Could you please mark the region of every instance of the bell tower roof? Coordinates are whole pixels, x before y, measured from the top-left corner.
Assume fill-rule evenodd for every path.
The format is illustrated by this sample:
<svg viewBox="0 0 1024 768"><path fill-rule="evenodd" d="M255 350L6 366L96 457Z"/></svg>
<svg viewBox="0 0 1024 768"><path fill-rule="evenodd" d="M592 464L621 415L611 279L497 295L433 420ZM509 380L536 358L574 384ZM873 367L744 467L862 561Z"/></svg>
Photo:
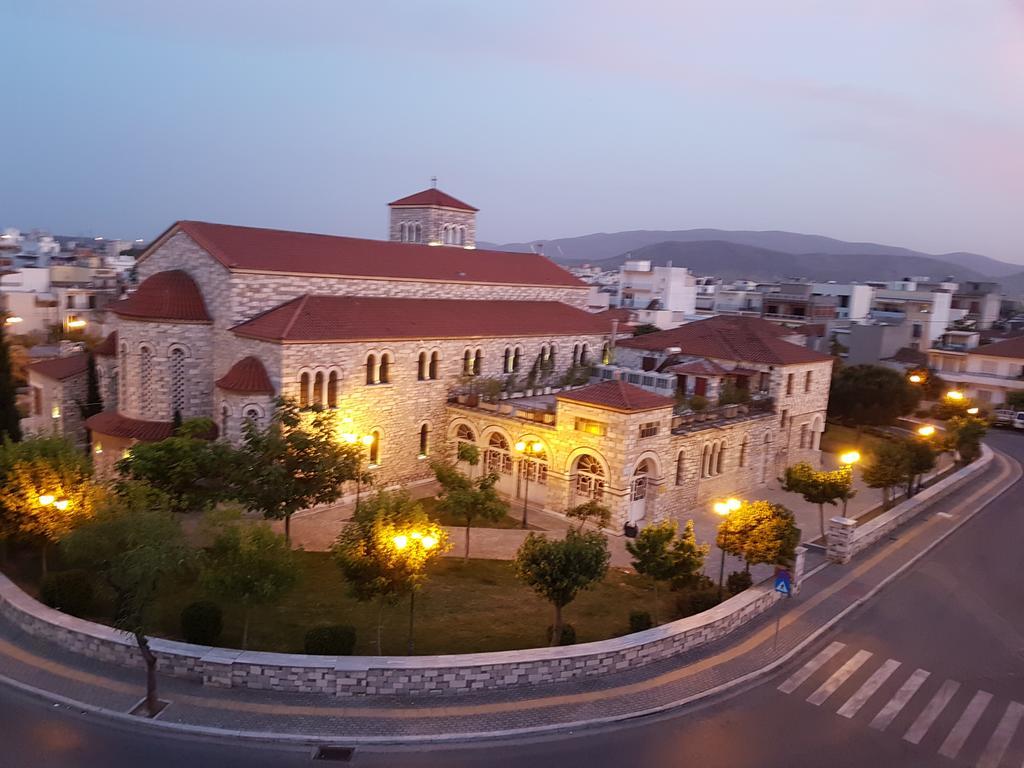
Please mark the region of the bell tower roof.
<svg viewBox="0 0 1024 768"><path fill-rule="evenodd" d="M480 210L434 187L419 192L390 202L388 207L438 207L473 212Z"/></svg>

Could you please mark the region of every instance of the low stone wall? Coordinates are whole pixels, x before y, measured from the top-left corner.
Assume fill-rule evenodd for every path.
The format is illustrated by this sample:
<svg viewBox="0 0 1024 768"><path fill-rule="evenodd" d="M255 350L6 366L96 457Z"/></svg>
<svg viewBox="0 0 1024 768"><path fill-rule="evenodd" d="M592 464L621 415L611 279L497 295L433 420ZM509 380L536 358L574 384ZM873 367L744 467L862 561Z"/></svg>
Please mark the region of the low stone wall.
<svg viewBox="0 0 1024 768"><path fill-rule="evenodd" d="M876 542L914 517L925 508L952 492L984 470L995 457L991 449L983 445L982 454L975 462L951 474L886 512L859 526L856 520L840 516L834 517L829 521L828 534L828 558L837 563L847 563L858 553Z"/></svg>
<svg viewBox="0 0 1024 768"><path fill-rule="evenodd" d="M749 589L703 613L619 638L562 647L475 654L399 657L340 657L281 654L213 648L157 639L151 640L151 647L158 657L158 668L163 674L197 680L208 686L328 694L342 697L441 694L576 680L639 667L689 651L726 636L770 608L781 597L768 582ZM141 667L142 661L133 638L102 625L69 616L35 601L4 576L0 574L0 614L32 636L51 641L69 651L116 664ZM803 576L804 550L799 547L794 579L797 589Z"/></svg>

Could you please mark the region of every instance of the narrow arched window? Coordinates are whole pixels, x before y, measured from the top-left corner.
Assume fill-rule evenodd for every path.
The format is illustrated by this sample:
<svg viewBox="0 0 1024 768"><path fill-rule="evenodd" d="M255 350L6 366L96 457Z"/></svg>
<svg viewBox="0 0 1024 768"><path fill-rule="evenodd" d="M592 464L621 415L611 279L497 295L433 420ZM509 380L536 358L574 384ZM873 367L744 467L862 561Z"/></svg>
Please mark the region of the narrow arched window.
<svg viewBox="0 0 1024 768"><path fill-rule="evenodd" d="M422 228L420 223L416 223L414 229L414 242L418 243L422 242Z"/></svg>
<svg viewBox="0 0 1024 768"><path fill-rule="evenodd" d="M369 447L369 464L376 466L380 464L381 448L381 434L379 430L374 430L371 434L373 440Z"/></svg>
<svg viewBox="0 0 1024 768"><path fill-rule="evenodd" d="M512 371L513 352L511 347L506 347L504 351L503 371L506 373L511 373Z"/></svg>
<svg viewBox="0 0 1024 768"><path fill-rule="evenodd" d="M380 358L380 362L378 378L378 383L390 383L390 377L392 358L390 353L383 353Z"/></svg>
<svg viewBox="0 0 1024 768"><path fill-rule="evenodd" d="M328 378L327 395L327 405L332 408L336 408L338 403L337 397L338 383L338 373L335 371L331 371Z"/></svg>
<svg viewBox="0 0 1024 768"><path fill-rule="evenodd" d="M425 457L428 453L429 431L428 425L424 423L420 428L419 435L419 451L418 455L421 457Z"/></svg>
<svg viewBox="0 0 1024 768"><path fill-rule="evenodd" d="M607 365L611 363L611 349L609 343L604 343L602 350L602 364Z"/></svg>
<svg viewBox="0 0 1024 768"><path fill-rule="evenodd" d="M747 460L747 455L748 441L745 437L742 443L741 442L739 457L739 467L745 467Z"/></svg>
<svg viewBox="0 0 1024 768"><path fill-rule="evenodd" d="M473 375L479 375L482 373L483 357L482 351L479 347L475 353L473 365Z"/></svg>
<svg viewBox="0 0 1024 768"><path fill-rule="evenodd" d="M221 422L220 427L221 437L226 439L228 431L229 409L227 405L223 405L221 412Z"/></svg>
<svg viewBox="0 0 1024 768"><path fill-rule="evenodd" d="M143 414L150 415L153 409L152 376L152 352L149 347L143 346L140 351L140 403Z"/></svg>
<svg viewBox="0 0 1024 768"><path fill-rule="evenodd" d="M317 372L314 377L313 394L312 401L314 405L321 406L324 404L324 376L322 372Z"/></svg>
<svg viewBox="0 0 1024 768"><path fill-rule="evenodd" d="M377 357L373 354L367 355L366 364L366 375L365 377L367 385L372 385L377 383L378 368L377 367Z"/></svg>
<svg viewBox="0 0 1024 768"><path fill-rule="evenodd" d="M176 413L180 416L184 415L186 404L186 390L187 382L185 372L185 351L180 348L174 348L170 354L170 377L172 414Z"/></svg>
<svg viewBox="0 0 1024 768"><path fill-rule="evenodd" d="M428 373L427 352L420 352L418 358L417 375L417 379L421 381L428 378Z"/></svg>
<svg viewBox="0 0 1024 768"><path fill-rule="evenodd" d="M517 346L514 351L512 362L512 372L519 372L521 368L522 353L522 349Z"/></svg>
<svg viewBox="0 0 1024 768"><path fill-rule="evenodd" d="M299 392L299 401L300 407L308 407L310 403L310 378L308 373L305 372L300 375Z"/></svg>
<svg viewBox="0 0 1024 768"><path fill-rule="evenodd" d="M463 362L463 373L470 376L473 372L473 357L472 350L467 348L464 353Z"/></svg>
<svg viewBox="0 0 1024 768"><path fill-rule="evenodd" d="M581 348L580 357L579 361L581 365L589 365L589 349L587 344L583 344Z"/></svg>
<svg viewBox="0 0 1024 768"><path fill-rule="evenodd" d="M439 353L435 351L431 353L428 373L431 380L435 380L438 379L439 371Z"/></svg>
<svg viewBox="0 0 1024 768"><path fill-rule="evenodd" d="M572 366L577 366L580 361L580 344L574 344L572 354Z"/></svg>
<svg viewBox="0 0 1024 768"><path fill-rule="evenodd" d="M725 443L723 442L719 444L716 460L715 474L720 475L724 470L726 447Z"/></svg>
<svg viewBox="0 0 1024 768"><path fill-rule="evenodd" d="M676 471L675 484L679 486L684 484L685 474L685 453L681 450L677 457L676 466Z"/></svg>

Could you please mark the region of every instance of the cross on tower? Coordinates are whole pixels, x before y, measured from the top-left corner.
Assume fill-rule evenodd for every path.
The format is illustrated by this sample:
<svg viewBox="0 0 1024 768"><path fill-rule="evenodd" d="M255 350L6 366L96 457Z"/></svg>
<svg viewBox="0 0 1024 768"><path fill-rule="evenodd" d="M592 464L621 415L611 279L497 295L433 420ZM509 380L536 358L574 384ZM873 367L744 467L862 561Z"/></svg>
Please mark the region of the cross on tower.
<svg viewBox="0 0 1024 768"><path fill-rule="evenodd" d="M431 180L431 184L432 188L437 188L437 177L432 175Z"/></svg>

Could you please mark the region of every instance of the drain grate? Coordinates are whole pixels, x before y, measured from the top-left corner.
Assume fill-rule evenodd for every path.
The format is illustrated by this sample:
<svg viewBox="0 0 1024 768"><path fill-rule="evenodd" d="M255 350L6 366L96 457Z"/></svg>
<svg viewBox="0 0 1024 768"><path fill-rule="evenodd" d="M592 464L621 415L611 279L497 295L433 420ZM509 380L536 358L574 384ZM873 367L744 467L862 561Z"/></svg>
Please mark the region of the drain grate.
<svg viewBox="0 0 1024 768"><path fill-rule="evenodd" d="M331 746L319 746L313 757L313 760L341 762L350 762L354 756L355 748Z"/></svg>

